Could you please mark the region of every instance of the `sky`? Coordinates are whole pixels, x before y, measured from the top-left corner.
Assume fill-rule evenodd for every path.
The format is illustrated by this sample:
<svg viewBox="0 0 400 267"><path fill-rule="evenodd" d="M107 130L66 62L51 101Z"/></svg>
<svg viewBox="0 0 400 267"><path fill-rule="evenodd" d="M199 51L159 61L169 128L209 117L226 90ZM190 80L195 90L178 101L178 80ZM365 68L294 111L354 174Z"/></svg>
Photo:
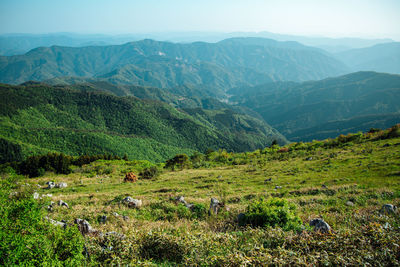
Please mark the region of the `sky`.
<svg viewBox="0 0 400 267"><path fill-rule="evenodd" d="M0 34L9 33L53 33L60 32L117 34L197 31L202 32L255 32L266 31L284 34L337 37L388 38L400 41L400 0L196 0L46 0L0 0Z"/></svg>

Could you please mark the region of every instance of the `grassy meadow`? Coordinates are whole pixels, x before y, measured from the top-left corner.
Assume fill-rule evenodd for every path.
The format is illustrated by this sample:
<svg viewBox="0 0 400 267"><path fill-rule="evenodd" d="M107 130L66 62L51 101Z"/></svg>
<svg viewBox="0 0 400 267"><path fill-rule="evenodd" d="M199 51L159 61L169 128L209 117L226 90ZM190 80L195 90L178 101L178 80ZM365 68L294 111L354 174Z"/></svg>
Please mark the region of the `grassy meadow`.
<svg viewBox="0 0 400 267"><path fill-rule="evenodd" d="M305 143L293 143L282 148L278 146L246 153L231 153L221 150L193 156L187 162L172 169L163 169L164 164L156 164L145 161L99 160L81 167L73 166L70 174L64 175L47 172L40 178L20 178L19 184L30 183L40 195L51 194L51 198L44 196L38 201L44 215L56 221L64 221L72 227L76 218L86 219L93 228L105 233L114 231L118 234L105 235L91 234L83 235L85 252L79 264L92 265L126 264L148 266L158 265L167 266L183 265L200 266L303 265L395 266L400 264L400 211L390 214L380 213L383 204L400 205L400 137L379 138L379 134L371 134L342 136L335 139ZM277 199L284 199L295 208L295 213L301 220L301 225L295 230L284 230L281 226L263 227L239 226L237 219L240 213L246 213L250 204L261 199ZM139 178L135 183L124 182L125 173L132 172L138 175L143 169L155 165L161 173L150 179ZM313 231L308 222L315 218L323 218L333 229L325 234ZM139 208L129 208L120 201L127 196L142 200L143 205ZM217 198L223 205L217 215L208 212L211 198ZM68 183L66 188L46 189L48 181ZM46 209L47 205L58 200L68 203L69 208L55 205L51 212ZM189 209L174 199L182 195L188 203L195 204L195 209ZM104 224L99 218L104 215L108 217ZM72 264L65 260L64 265Z"/></svg>

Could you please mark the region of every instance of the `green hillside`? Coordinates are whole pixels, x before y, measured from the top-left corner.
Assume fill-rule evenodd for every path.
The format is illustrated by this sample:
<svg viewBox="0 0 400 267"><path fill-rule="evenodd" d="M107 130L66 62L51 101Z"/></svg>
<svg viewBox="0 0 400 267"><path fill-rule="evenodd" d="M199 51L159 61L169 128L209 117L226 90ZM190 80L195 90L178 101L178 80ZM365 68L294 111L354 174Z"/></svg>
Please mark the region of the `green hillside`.
<svg viewBox="0 0 400 267"><path fill-rule="evenodd" d="M100 160L81 166L73 166L70 174L55 174L47 171L42 177L30 178L18 175L9 167L1 166L0 209L2 216L0 223L2 231L0 253L0 265L28 265L35 261L45 265L101 266L106 265L163 266L400 266L400 224L398 207L400 203L400 124L388 130L362 134L353 134L323 141L293 143L283 147L276 146L252 152L231 153L221 150L183 160L177 168L161 168L145 161ZM140 173L149 166L158 169L158 176L140 178L135 182L123 182L126 172ZM48 181L66 183L68 187L48 189ZM310 222L321 218L330 227L320 229ZM136 206L126 204L123 200L128 196L141 202ZM212 197L220 201L216 212L209 208ZM78 226L78 219L85 220L91 227ZM393 209L383 209L384 204Z"/></svg>
<svg viewBox="0 0 400 267"><path fill-rule="evenodd" d="M229 99L233 103L250 108L257 112L270 124L283 134L290 140L309 140L336 136L341 133L347 133L345 129L366 131L371 127L381 127L385 128L399 122L397 116L400 112L400 76L382 73L370 72L358 72L343 76L316 81L300 83L286 82L272 83L249 88L233 88L229 93L235 95ZM374 116L381 117L379 124L367 123L365 119L358 119L366 116L372 116L369 118L375 120ZM385 114L394 113L383 123ZM340 131L331 131L333 126Z"/></svg>
<svg viewBox="0 0 400 267"><path fill-rule="evenodd" d="M7 146L20 145L22 157L32 153L44 153L48 151L55 151L73 155L110 153L122 156L126 153L130 158L145 159L152 161L160 161L182 152L191 154L195 151L204 151L209 148L217 149L224 148L230 151L243 151L251 149L262 148L270 144L275 139L284 144L286 139L264 122L226 109L218 111L219 114L228 114L226 124L222 127L207 116L201 121L190 114L190 109L183 111L161 102L150 100L142 100L132 97L118 97L105 93L93 91L80 91L62 87L53 87L43 84L27 83L21 86L0 85L0 137ZM254 128L248 129L249 123Z"/></svg>

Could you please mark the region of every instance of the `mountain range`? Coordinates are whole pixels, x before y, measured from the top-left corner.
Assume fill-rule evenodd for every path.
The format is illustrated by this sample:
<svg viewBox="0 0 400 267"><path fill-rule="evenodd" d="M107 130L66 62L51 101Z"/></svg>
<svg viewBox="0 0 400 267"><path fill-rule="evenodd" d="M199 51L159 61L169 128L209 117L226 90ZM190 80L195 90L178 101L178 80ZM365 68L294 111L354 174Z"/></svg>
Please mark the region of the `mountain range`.
<svg viewBox="0 0 400 267"><path fill-rule="evenodd" d="M271 125L292 141L305 141L336 136L339 133L347 133L346 129L366 131L370 127L380 126L384 128L393 125L394 119L400 122L400 75L371 72L358 72L342 76L316 81L312 81L300 83L292 82L284 82L270 83L253 87L231 89L228 93L233 96L229 99L232 103L250 108L257 112ZM378 125L371 122L374 121L379 121ZM370 123L366 123L369 115Z"/></svg>
<svg viewBox="0 0 400 267"><path fill-rule="evenodd" d="M190 43L161 42L148 39L119 45L72 47L56 46L36 48L22 55L0 56L0 82L7 83L1 85L0 143L1 151L20 151L21 155L54 151L75 155L82 154L111 153L160 162L178 153L199 151L222 148L231 151L248 151L268 146L275 140L282 144L291 141L304 141L333 137L344 133L367 130L375 127L386 128L400 121L400 76L392 73L400 73L399 43L392 42L335 53L289 41L278 41L262 38L232 38L213 43L198 42Z"/></svg>
<svg viewBox="0 0 400 267"><path fill-rule="evenodd" d="M280 80L289 80L298 81L313 80L341 74L347 72L347 67L342 63L319 49L305 46L295 42L278 42L270 39L254 38L232 38L214 44L201 42L182 44L147 40L112 46L66 47L57 46L36 48L23 55L4 57L0 57L0 82L16 84L30 80L39 81L66 76L106 78L110 83L130 84L165 88L188 85L215 90L224 91L228 88L244 85L253 85Z"/></svg>

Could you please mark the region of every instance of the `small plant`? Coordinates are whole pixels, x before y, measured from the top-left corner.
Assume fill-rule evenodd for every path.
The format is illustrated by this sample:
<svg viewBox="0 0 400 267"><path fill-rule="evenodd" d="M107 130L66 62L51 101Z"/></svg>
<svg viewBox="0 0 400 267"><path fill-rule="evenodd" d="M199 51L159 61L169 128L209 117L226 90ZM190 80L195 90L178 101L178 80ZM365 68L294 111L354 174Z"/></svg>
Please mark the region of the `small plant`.
<svg viewBox="0 0 400 267"><path fill-rule="evenodd" d="M296 208L294 204L290 203L284 199L272 198L267 200L263 199L257 200L253 202L248 206L244 215L240 217L239 221L239 225L243 226L248 225L255 227L275 227L279 226L285 230L297 230L301 228L302 223L300 219L296 214Z"/></svg>
<svg viewBox="0 0 400 267"><path fill-rule="evenodd" d="M159 169L155 166L154 166L143 169L139 174L139 176L143 179L150 179L157 178L160 174L161 173Z"/></svg>

